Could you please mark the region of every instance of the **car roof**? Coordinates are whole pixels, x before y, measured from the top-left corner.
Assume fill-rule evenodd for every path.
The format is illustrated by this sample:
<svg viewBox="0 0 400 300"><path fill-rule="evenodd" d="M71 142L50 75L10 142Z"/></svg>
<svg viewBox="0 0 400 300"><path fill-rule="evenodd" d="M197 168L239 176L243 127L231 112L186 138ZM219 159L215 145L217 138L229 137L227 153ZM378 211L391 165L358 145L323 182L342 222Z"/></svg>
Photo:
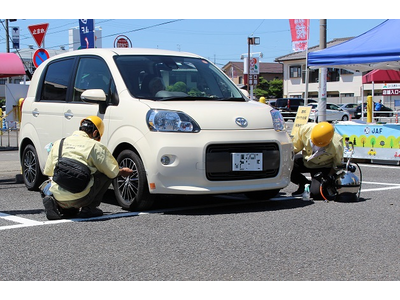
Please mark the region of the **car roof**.
<svg viewBox="0 0 400 300"><path fill-rule="evenodd" d="M198 58L204 58L198 55L192 53L186 52L182 52L169 50L146 48L91 48L89 49L83 49L72 51L67 52L53 56L49 60L57 59L58 58L74 56L79 55L96 55L100 56L104 58L108 57L112 57L118 55L159 55L176 56L180 56Z"/></svg>

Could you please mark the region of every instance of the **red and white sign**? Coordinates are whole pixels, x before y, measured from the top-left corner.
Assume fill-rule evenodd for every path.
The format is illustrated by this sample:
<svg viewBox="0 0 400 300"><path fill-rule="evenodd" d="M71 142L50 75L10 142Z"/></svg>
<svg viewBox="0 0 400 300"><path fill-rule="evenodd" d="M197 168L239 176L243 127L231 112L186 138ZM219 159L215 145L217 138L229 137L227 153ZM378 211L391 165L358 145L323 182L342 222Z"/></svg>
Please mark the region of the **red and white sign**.
<svg viewBox="0 0 400 300"><path fill-rule="evenodd" d="M119 37L118 35L114 42L114 48L128 48L132 47L132 44L130 40L127 36L121 35Z"/></svg>
<svg viewBox="0 0 400 300"><path fill-rule="evenodd" d="M292 45L293 51L297 52L300 51L304 51L308 48L309 26L310 20L308 19L290 19L289 21L290 25L292 40Z"/></svg>
<svg viewBox="0 0 400 300"><path fill-rule="evenodd" d="M36 68L43 62L50 57L48 52L44 49L39 49L37 50L36 50L33 56L33 63Z"/></svg>
<svg viewBox="0 0 400 300"><path fill-rule="evenodd" d="M43 23L45 24L41 24L28 26L29 29L39 48L41 48L41 45L43 41L49 25L48 23Z"/></svg>
<svg viewBox="0 0 400 300"><path fill-rule="evenodd" d="M250 74L256 75L259 74L259 58L257 57L251 57L250 60Z"/></svg>

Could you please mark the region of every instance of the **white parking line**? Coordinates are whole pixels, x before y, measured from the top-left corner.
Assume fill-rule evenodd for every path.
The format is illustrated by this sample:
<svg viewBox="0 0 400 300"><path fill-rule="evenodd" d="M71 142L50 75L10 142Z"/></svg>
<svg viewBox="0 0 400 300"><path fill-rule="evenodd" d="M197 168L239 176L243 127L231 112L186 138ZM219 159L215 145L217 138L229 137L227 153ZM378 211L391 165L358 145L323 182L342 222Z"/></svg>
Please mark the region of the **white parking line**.
<svg viewBox="0 0 400 300"><path fill-rule="evenodd" d="M145 212L129 212L109 214L104 215L99 217L89 218L85 218L67 219L47 221L37 221L12 215L7 214L0 212L0 219L2 219L16 223L11 225L0 226L0 230L4 230L37 226L48 225L53 225L63 223L96 221L97 220L103 220L120 218L137 216L149 214L159 214L176 211L185 210L192 210L205 208L226 206L235 205L239 204L239 202L231 202L229 203L221 203L212 205L208 205L187 207L179 207L167 209L147 211ZM372 185L385 186L378 188L361 189L361 194L364 192L369 192L389 190L396 189L400 189L400 184L390 183L363 181L362 184L368 184ZM296 199L296 197L287 196L285 197L281 197L271 198L271 200L276 201L288 200L292 199ZM256 203L260 201L247 201L246 199L246 203Z"/></svg>

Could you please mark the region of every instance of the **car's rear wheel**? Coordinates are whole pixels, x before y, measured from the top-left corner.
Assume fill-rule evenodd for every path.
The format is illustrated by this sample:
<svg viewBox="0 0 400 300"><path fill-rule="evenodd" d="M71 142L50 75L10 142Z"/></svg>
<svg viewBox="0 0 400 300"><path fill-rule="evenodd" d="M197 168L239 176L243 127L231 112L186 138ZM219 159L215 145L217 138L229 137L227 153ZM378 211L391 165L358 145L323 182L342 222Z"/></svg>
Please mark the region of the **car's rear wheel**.
<svg viewBox="0 0 400 300"><path fill-rule="evenodd" d="M267 190L250 192L246 192L245 195L248 198L254 200L269 200L269 199L274 197L279 193L280 189L275 189L271 190Z"/></svg>
<svg viewBox="0 0 400 300"><path fill-rule="evenodd" d="M22 174L24 182L28 190L35 191L39 190L39 186L48 178L42 174L40 167L37 153L35 147L30 144L24 148L22 156Z"/></svg>
<svg viewBox="0 0 400 300"><path fill-rule="evenodd" d="M345 114L342 118L342 121L348 121L349 119L350 118L346 115Z"/></svg>
<svg viewBox="0 0 400 300"><path fill-rule="evenodd" d="M143 210L148 209L154 204L155 195L150 194L145 171L143 163L141 159L137 154L130 150L124 150L118 155L117 160L120 167L127 167L133 170L133 174L128 177L118 177L113 180L114 191L117 201L122 208L129 210Z"/></svg>

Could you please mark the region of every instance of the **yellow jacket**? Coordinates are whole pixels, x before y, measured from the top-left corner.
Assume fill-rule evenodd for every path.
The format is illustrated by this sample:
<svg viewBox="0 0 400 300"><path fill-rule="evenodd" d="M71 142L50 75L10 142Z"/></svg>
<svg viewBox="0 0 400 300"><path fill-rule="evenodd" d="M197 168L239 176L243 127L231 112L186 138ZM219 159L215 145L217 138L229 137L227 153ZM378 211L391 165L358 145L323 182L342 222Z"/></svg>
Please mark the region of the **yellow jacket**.
<svg viewBox="0 0 400 300"><path fill-rule="evenodd" d="M83 131L75 131L73 134L65 139L62 152L62 156L65 157L75 159L87 165L90 169L92 175L98 171L103 173L111 179L117 177L119 170L119 166L116 160L106 146L92 139ZM62 188L56 183L52 181L50 190L58 201L66 201L79 199L87 195L94 182L93 175L86 189L79 193L72 193ZM45 165L44 174L50 177L53 176L54 169L58 159L60 140L57 140L52 147Z"/></svg>
<svg viewBox="0 0 400 300"><path fill-rule="evenodd" d="M295 153L302 151L304 163L305 166L309 168L335 168L342 164L343 156L343 143L342 136L336 132L335 132L332 140L330 144L323 149L324 150L321 155L311 158L313 154L313 146L311 142L311 134L312 128L318 123L307 123L299 128L296 135L292 139L293 144Z"/></svg>

